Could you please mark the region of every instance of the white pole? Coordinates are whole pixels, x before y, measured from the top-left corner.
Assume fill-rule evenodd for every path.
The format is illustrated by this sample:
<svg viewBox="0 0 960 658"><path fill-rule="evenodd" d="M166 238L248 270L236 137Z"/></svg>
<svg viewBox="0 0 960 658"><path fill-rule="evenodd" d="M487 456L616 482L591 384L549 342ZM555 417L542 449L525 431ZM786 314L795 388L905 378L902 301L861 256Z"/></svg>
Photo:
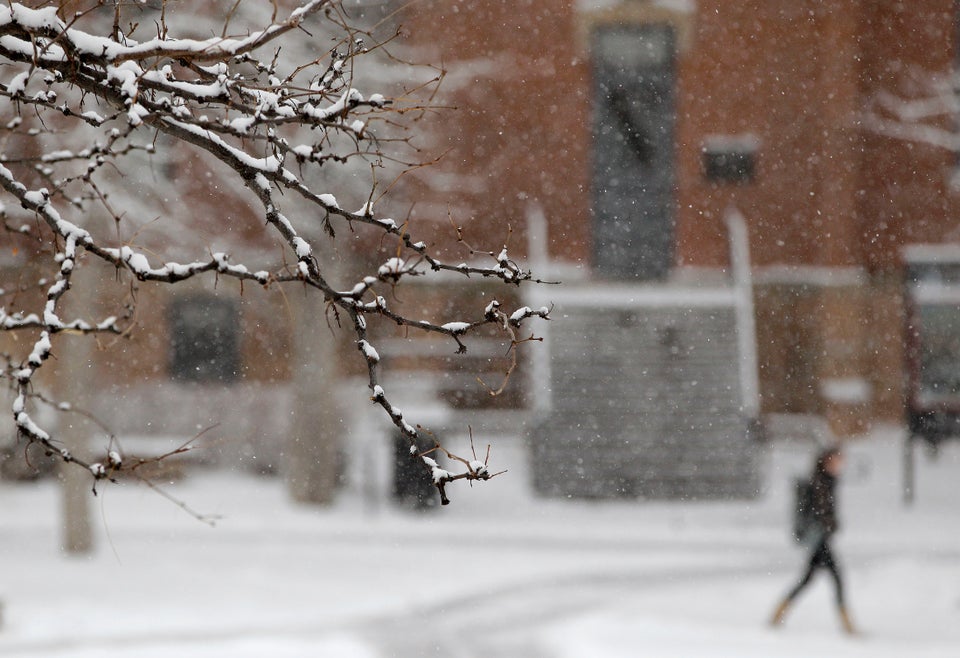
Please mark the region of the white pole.
<svg viewBox="0 0 960 658"><path fill-rule="evenodd" d="M756 340L756 327L754 310L749 238L745 219L738 209L731 207L726 212L724 218L728 231L735 303L739 359L741 395L743 412L750 419L758 419L759 413L758 358Z"/></svg>
<svg viewBox="0 0 960 658"><path fill-rule="evenodd" d="M533 410L537 416L545 415L552 410L552 372L549 322L542 322L537 324L537 332L543 340L540 346L533 351L529 370L531 379L532 403ZM537 277L544 277L549 266L548 233L547 221L541 206L536 202L528 204L526 213L528 260L531 268Z"/></svg>

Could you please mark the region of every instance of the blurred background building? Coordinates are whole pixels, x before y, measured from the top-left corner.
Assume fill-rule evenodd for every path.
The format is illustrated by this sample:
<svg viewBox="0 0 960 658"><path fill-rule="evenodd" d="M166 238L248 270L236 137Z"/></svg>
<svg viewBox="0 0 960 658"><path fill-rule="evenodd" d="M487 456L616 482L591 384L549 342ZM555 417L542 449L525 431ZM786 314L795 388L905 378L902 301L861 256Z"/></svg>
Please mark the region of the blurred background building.
<svg viewBox="0 0 960 658"><path fill-rule="evenodd" d="M563 285L513 290L504 304L556 304L545 347L526 346L523 366L502 396L492 396L474 377L490 380L503 370L504 343L498 338L472 343L466 357L452 357L449 344L387 332L380 336L386 365L404 372L426 372L422 394L450 412L440 426L480 422L526 428L535 461L534 483L543 493L590 496L747 496L756 491L756 438L785 418L804 418L840 436L859 434L874 422L902 422L906 402L902 247L960 241L956 151L881 130L868 118L880 95L920 95L926 80L949 74L957 58L957 7L953 0L880 1L818 0L502 0L351 3L382 29L399 26L402 37L391 46L409 60L432 63L444 71L436 104L456 108L417 123L417 145L439 161L401 178L388 203L416 235L430 236L447 260L464 259L450 222L464 227L466 241L494 250L507 243L513 257ZM228 414L221 429L272 470L291 415L289 384L298 366L290 351L295 329L277 332L269 320L289 312L279 297L257 305L258 290L239 298L210 287L171 297L142 312L137 357L106 357L100 367L143 384L100 392L105 409L120 399L140 410L126 420L179 433L205 426L229 404L256 410L254 422ZM475 311L503 291L443 281L415 293L426 311L456 308ZM749 261L746 297L734 274L732 217L743 217ZM203 162L180 162L161 171L191 187L204 176ZM170 416L160 401L185 409L211 400L212 414ZM349 349L340 375L357 374ZM22 267L17 258L6 254L0 266Z"/></svg>
<svg viewBox="0 0 960 658"><path fill-rule="evenodd" d="M545 277L564 281L564 291L542 293L560 301L551 349L552 419L533 432L535 453L558 464L543 479L553 489L565 464L590 462L591 473L648 473L639 478L649 486L609 478L600 488L648 493L749 492L749 449L738 438L749 425L724 421L748 401L737 395L744 375L728 361L744 357L731 347L729 314L677 300L669 313L647 296L651 286L679 291L714 288L731 281L730 236L725 217L735 208L745 219L751 256L760 416L768 428L790 418L822 419L829 432L839 436L861 433L873 422L902 422L905 398L902 246L958 241L956 152L877 129L870 108L884 95L918 95L951 70L957 56L957 3L721 0L436 1L412 5L403 22L413 41L431 35L428 44L417 44L428 61L442 62L447 72L443 90L457 108L456 119L431 134L450 151L436 167L419 171L414 217L430 221L435 205L502 233L503 222L542 217L529 254ZM697 365L688 363L663 370L675 350L702 354L707 343L718 350ZM687 389L701 384L711 391L693 396Z"/></svg>

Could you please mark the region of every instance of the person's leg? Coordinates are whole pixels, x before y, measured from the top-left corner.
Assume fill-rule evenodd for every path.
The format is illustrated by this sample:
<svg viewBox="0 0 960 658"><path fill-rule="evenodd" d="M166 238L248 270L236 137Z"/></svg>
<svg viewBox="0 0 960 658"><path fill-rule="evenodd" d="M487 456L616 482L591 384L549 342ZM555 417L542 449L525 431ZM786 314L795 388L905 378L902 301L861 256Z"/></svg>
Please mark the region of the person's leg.
<svg viewBox="0 0 960 658"><path fill-rule="evenodd" d="M835 587L835 597L837 605L841 609L845 607L844 589L840 572L839 567L828 544L824 544L824 549L822 557L822 565L830 574L834 581Z"/></svg>
<svg viewBox="0 0 960 658"><path fill-rule="evenodd" d="M823 555L822 555L825 545L822 541L812 552L807 567L800 580L790 591L777 607L771 620L771 625L776 626L782 624L786 613L794 600L809 583L816 569L822 565Z"/></svg>
<svg viewBox="0 0 960 658"><path fill-rule="evenodd" d="M825 542L819 542L812 552L805 572L797 584L785 598L789 601L794 600L809 583L815 571L820 567L825 566L825 560L830 559L830 552Z"/></svg>
<svg viewBox="0 0 960 658"><path fill-rule="evenodd" d="M839 566L833 555L832 551L829 546L825 546L825 551L823 565L830 573L834 581L835 585L836 601L843 630L849 634L855 634L856 631L850 619L845 603L844 589Z"/></svg>

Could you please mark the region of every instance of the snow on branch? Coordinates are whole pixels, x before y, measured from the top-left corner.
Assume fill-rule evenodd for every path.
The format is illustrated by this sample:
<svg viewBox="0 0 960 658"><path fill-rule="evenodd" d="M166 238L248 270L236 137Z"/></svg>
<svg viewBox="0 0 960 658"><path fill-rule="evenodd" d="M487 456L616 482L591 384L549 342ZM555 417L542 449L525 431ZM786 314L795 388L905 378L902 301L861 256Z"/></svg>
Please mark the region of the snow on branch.
<svg viewBox="0 0 960 658"><path fill-rule="evenodd" d="M908 69L903 72L898 90L882 89L869 97L860 118L862 125L871 132L896 139L927 144L952 151L960 151L960 133L957 129L957 117L960 112L960 94L958 90L958 71L945 74L915 69Z"/></svg>
<svg viewBox="0 0 960 658"><path fill-rule="evenodd" d="M516 366L516 347L534 338L520 336L521 326L531 318L549 319L549 309L519 309L508 315L495 301L471 318L415 318L387 301L388 292L407 279L439 272L498 280L511 286L538 281L503 249L488 251L465 244L461 227L453 226L451 237L467 251L471 263L447 263L405 224L377 211L388 203L376 194L376 176L359 194L330 171L339 167L354 179L357 168L420 167L401 153L416 153L402 118L404 113L429 107L407 92L430 84L405 85L401 95L362 91L363 63L387 42L348 25L336 0L310 0L282 16L258 25L240 4L219 37L176 36L178 32L217 34L216 25L200 28L205 15L167 3L158 21L144 21L146 34L120 19L122 11L139 11L135 5L103 1L78 14L64 1L37 9L13 2L0 6L0 137L1 229L15 235L32 268L47 272L43 298L32 308L0 307L0 330L33 335L1 373L16 392L12 413L19 434L65 461L87 468L96 482L132 467L107 450L99 460L71 454L30 415L28 403L41 397L38 373L52 356L61 361L71 357L59 334L127 333L134 328L127 312L97 320L63 319L64 302L79 284L76 270L106 262L114 280L174 284L206 275L275 289L296 285L322 297L333 314L346 316L367 371L372 398L415 447L421 431L392 403L380 380L381 359L368 329L372 321L448 336L463 353L469 336L481 327L494 327L509 337L512 355L503 386ZM395 245L396 254L376 265L353 286L340 282L319 241L336 239L336 223L371 235L370 243ZM204 192L214 200L199 202L183 181L156 179L155 164L201 163L211 171ZM419 455L446 503L445 485L456 480L488 480L486 464L454 457L467 470L438 477L425 455ZM230 241L231 250L214 250L207 242L211 233ZM97 288L97 306L123 304ZM260 227L260 234L251 235L250 223Z"/></svg>
<svg viewBox="0 0 960 658"><path fill-rule="evenodd" d="M433 482L440 492L442 506L450 503L449 499L446 494L446 484L460 480L464 480L469 482L480 481L485 481L502 474L505 470L492 474L489 469L490 448L488 444L485 457L482 461L478 458L473 442L472 428L469 429L471 451L473 458L469 460L454 454L444 448L438 443L432 448L423 452L414 452L415 457L419 458L429 470ZM456 474L440 467L438 463L428 455L441 452L446 455L448 459L461 463L465 469Z"/></svg>

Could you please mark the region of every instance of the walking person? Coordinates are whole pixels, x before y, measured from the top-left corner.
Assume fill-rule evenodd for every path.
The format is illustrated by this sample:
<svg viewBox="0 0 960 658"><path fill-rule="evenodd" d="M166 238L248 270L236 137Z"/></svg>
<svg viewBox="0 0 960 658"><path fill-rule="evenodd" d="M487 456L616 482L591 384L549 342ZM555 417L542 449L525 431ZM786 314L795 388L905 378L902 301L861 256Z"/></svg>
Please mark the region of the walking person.
<svg viewBox="0 0 960 658"><path fill-rule="evenodd" d="M817 569L824 569L831 575L835 586L835 598L842 627L849 634L856 634L846 608L842 577L830 543L838 528L835 489L845 461L840 448L832 447L824 450L818 455L810 482L809 507L809 527L802 541L809 546L811 551L807 567L800 580L777 607L770 624L777 627L782 624L786 614L794 601L809 583Z"/></svg>

